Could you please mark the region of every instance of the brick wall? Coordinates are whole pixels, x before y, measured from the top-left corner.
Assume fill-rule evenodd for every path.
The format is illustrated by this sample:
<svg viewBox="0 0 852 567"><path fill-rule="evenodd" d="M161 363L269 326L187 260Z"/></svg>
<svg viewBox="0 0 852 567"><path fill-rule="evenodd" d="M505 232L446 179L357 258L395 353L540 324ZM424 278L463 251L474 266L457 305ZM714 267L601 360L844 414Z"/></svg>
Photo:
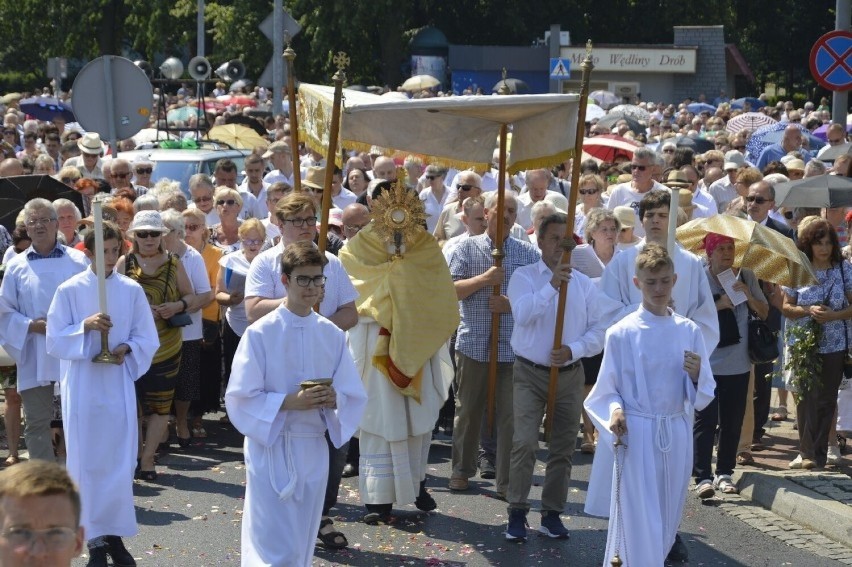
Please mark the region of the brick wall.
<svg viewBox="0 0 852 567"><path fill-rule="evenodd" d="M696 73L692 75L678 75L674 82L674 102L678 102L688 97L696 100L701 93L705 94L709 103L717 97L720 91L726 88L726 57L723 26L674 26L674 46L694 46L698 48L696 54Z"/></svg>

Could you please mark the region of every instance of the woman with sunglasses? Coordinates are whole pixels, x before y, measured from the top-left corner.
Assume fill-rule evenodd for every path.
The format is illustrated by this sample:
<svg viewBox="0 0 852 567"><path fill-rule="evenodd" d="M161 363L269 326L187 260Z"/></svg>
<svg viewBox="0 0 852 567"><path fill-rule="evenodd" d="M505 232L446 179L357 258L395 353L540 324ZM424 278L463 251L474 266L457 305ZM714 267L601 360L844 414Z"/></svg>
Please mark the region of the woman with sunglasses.
<svg viewBox="0 0 852 567"><path fill-rule="evenodd" d="M220 258L215 288L215 297L219 305L225 308L225 321L223 333L223 344L225 367L225 385L227 385L231 370L231 366L239 341L249 324L244 301L245 282L251 263L262 249L266 236L266 232L262 223L256 219L248 219L239 228L241 249L234 253L225 255Z"/></svg>
<svg viewBox="0 0 852 567"><path fill-rule="evenodd" d="M214 196L214 204L219 217L219 223L210 226L210 243L224 250L226 254L240 250L239 228L241 221L238 217L241 210L243 201L238 191L221 185L216 190Z"/></svg>
<svg viewBox="0 0 852 567"><path fill-rule="evenodd" d="M575 218L575 233L581 237L585 237L584 236L588 213L596 208L601 208L605 206L603 197L603 193L605 186L603 179L598 175L592 174L582 174L579 179L579 196L581 203L577 206Z"/></svg>
<svg viewBox="0 0 852 567"><path fill-rule="evenodd" d="M192 404L190 410L192 415L191 430L192 438L207 438L207 432L203 425L203 416L208 413L218 412L222 408L220 403L222 375L222 350L220 324L220 306L216 301L212 301L202 309L202 354L200 366L201 380L200 399ZM209 231L206 226L204 212L196 208L188 208L182 212L185 225L185 242L201 254L205 266L205 270L211 289L215 289L220 260L225 252L221 249L208 243Z"/></svg>
<svg viewBox="0 0 852 567"><path fill-rule="evenodd" d="M195 298L190 281L178 257L167 253L162 242L162 236L168 232L159 212L146 210L136 214L128 232L132 242L131 251L117 261L117 269L141 285L148 297L161 345L155 354L150 370L135 382L140 413L148 419L136 475L141 480L156 481L155 455L160 444L167 434L169 416L174 397L177 377L180 368L182 341L182 328L169 325L169 318L194 306Z"/></svg>

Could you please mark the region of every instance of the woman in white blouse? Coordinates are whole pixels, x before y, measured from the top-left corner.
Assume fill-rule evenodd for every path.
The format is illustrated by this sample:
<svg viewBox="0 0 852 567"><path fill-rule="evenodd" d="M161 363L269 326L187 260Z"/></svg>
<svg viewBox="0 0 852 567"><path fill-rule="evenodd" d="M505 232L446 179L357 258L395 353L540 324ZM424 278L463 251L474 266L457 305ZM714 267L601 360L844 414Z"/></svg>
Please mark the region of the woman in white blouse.
<svg viewBox="0 0 852 567"><path fill-rule="evenodd" d="M577 205L575 220L575 233L581 237L586 238L586 229L588 213L594 209L604 207L603 194L605 187L603 179L598 175L589 173L581 175L578 182L579 188L579 198L581 202Z"/></svg>

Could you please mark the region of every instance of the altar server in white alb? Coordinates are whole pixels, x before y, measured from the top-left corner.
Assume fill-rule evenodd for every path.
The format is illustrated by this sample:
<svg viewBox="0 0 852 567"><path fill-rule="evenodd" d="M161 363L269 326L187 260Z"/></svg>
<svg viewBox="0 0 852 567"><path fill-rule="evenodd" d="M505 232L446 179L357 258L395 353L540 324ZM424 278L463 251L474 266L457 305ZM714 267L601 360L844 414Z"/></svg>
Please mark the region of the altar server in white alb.
<svg viewBox="0 0 852 567"><path fill-rule="evenodd" d="M640 307L609 329L606 336L602 366L595 386L584 404L587 412L595 421L601 437L594 460L607 453L611 463L615 436L620 436L627 448L619 448L615 466L590 479L590 484L601 484L595 494L605 493L610 502L607 547L603 565L607 567L616 551L625 565L662 566L674 542L684 505L692 468L694 412L707 406L713 398L715 385L701 331L695 323L678 315L668 307L676 280L673 260L662 246L649 242L636 257L634 284L643 294ZM586 513L600 509L601 503L587 500Z"/></svg>
<svg viewBox="0 0 852 567"><path fill-rule="evenodd" d="M347 346L345 332L312 310L320 299L325 281L322 268L328 261L309 241L288 245L282 254L281 279L288 292L283 304L248 328L237 349L225 398L229 419L246 438L244 448L247 476L247 485L241 537L242 566L311 566L314 546L319 527L329 467L329 453L324 436L326 431L335 447L341 447L355 432L366 404L366 395ZM299 387L303 381L325 378L334 380L330 386Z"/></svg>
<svg viewBox="0 0 852 567"><path fill-rule="evenodd" d="M47 353L60 359L60 385L68 472L79 487L82 504L81 523L88 539L89 567L106 567L108 554L115 565L130 566L136 562L120 540L138 533L132 489L138 449L137 409L134 382L147 371L159 345L159 341L149 304L141 287L132 280L113 271L121 249L121 233L114 224L104 223L104 257L108 314L100 313L97 272L102 268L95 263L95 232L91 232L85 236L86 255L92 261L91 268L60 285L47 314ZM101 333L104 329L109 331L108 349L117 356L118 364L91 362L101 350Z"/></svg>

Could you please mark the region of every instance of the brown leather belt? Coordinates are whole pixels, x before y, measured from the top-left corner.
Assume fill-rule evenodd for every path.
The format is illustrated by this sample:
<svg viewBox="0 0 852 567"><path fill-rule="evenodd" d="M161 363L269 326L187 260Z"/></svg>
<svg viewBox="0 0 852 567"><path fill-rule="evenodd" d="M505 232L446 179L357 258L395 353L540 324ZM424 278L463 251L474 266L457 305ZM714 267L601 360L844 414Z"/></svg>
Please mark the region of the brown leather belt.
<svg viewBox="0 0 852 567"><path fill-rule="evenodd" d="M551 370L551 366L548 366L535 363L523 357L516 354L515 356L516 360L524 364L532 367L536 369L549 372ZM560 373L567 372L573 370L581 364L579 360L566 366L559 367L558 372Z"/></svg>

